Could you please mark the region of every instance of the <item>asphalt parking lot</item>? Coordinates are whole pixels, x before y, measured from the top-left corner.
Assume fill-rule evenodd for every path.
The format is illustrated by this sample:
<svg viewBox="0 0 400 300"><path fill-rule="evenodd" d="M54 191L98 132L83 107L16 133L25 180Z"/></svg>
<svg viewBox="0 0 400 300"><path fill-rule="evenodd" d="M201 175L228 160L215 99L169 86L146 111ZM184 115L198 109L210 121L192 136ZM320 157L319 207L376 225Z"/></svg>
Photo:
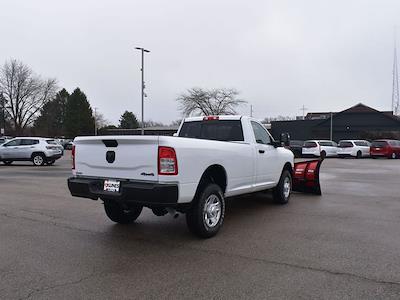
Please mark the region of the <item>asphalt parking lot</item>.
<svg viewBox="0 0 400 300"><path fill-rule="evenodd" d="M269 195L246 196L228 201L224 227L216 237L208 240L198 240L187 231L184 215L175 220L171 216L157 217L146 209L135 224L126 226L116 225L106 218L101 202L70 197L65 180L71 174L68 154L54 166L34 167L26 163L0 167L0 299L157 299L161 298L250 299L400 299L400 160L344 159L326 159L321 167L322 196L294 194L288 206L274 206Z"/></svg>

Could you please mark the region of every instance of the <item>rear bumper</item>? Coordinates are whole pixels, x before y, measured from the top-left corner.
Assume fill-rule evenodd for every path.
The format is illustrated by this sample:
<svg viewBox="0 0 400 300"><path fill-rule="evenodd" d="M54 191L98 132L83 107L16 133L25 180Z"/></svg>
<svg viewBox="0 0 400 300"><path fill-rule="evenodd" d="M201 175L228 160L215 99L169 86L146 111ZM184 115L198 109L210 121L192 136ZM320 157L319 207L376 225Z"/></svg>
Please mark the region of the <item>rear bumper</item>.
<svg viewBox="0 0 400 300"><path fill-rule="evenodd" d="M61 158L62 156L62 154L53 154L55 155L46 156L47 160L56 160Z"/></svg>
<svg viewBox="0 0 400 300"><path fill-rule="evenodd" d="M120 192L107 192L103 190L104 183L104 179L99 179L79 177L72 177L68 179L68 187L72 196L87 198L95 200L99 198L116 200L116 201L142 205L150 207L163 206L173 206L177 205L178 197L178 184L170 184L152 183L132 181L120 181Z"/></svg>

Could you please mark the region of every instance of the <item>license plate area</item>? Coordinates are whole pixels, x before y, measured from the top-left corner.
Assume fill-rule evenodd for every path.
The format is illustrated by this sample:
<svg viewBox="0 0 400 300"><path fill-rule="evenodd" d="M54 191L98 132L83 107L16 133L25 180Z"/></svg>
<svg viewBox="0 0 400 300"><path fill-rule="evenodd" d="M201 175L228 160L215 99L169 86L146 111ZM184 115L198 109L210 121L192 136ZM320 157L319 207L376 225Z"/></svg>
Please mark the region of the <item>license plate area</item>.
<svg viewBox="0 0 400 300"><path fill-rule="evenodd" d="M104 180L103 190L107 192L118 193L119 193L120 189L120 181L116 180L115 180L107 179L109 180Z"/></svg>

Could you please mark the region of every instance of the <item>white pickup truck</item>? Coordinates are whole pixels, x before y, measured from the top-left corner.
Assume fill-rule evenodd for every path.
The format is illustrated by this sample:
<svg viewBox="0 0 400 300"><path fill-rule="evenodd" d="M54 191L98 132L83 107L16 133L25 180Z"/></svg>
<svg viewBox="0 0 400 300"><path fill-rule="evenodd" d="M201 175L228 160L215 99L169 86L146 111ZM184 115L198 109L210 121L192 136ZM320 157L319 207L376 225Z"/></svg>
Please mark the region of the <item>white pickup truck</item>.
<svg viewBox="0 0 400 300"><path fill-rule="evenodd" d="M288 143L288 136L283 134L280 142L275 141L262 124L253 118L242 116L208 116L186 118L182 122L176 136L104 136L78 137L74 140L73 157L73 176L68 179L69 190L73 196L104 200L105 213L113 221L119 223L130 223L136 220L144 207L150 208L156 215L160 216L170 212L174 214L185 212L188 228L198 236L206 238L215 235L222 226L225 212L225 198L250 193L272 189L275 202L279 204L287 204L291 193L294 158L292 152L284 148L282 144Z"/></svg>

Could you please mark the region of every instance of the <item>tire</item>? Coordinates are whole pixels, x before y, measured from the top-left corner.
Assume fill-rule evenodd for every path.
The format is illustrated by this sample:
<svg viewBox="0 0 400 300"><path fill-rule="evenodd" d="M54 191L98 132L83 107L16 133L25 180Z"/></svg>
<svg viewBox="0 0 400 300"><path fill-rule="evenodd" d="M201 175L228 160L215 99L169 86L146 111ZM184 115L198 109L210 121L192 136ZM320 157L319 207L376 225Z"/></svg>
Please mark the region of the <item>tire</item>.
<svg viewBox="0 0 400 300"><path fill-rule="evenodd" d="M325 159L326 157L326 153L323 149L323 151L321 151L320 155L321 159Z"/></svg>
<svg viewBox="0 0 400 300"><path fill-rule="evenodd" d="M142 211L143 207L141 206L130 207L129 210L125 210L121 205L114 201L110 200L104 200L104 207L106 214L111 221L121 224L129 224L134 222L140 215Z"/></svg>
<svg viewBox="0 0 400 300"><path fill-rule="evenodd" d="M392 159L396 159L396 157L397 157L395 152L392 153L390 158Z"/></svg>
<svg viewBox="0 0 400 300"><path fill-rule="evenodd" d="M4 165L7 165L8 166L12 164L14 162L10 160L5 160L7 161L3 161Z"/></svg>
<svg viewBox="0 0 400 300"><path fill-rule="evenodd" d="M45 157L43 154L39 153L35 154L33 154L32 157L32 161L35 166L43 166L45 163L46 162Z"/></svg>
<svg viewBox="0 0 400 300"><path fill-rule="evenodd" d="M49 166L54 164L55 162L55 160L50 160L46 162L47 166L48 164Z"/></svg>
<svg viewBox="0 0 400 300"><path fill-rule="evenodd" d="M359 159L363 156L362 155L361 151L357 151L356 158Z"/></svg>
<svg viewBox="0 0 400 300"><path fill-rule="evenodd" d="M290 196L292 188L292 178L291 173L287 170L283 170L278 184L273 190L273 198L275 203L278 204L283 205L288 203L289 201Z"/></svg>
<svg viewBox="0 0 400 300"><path fill-rule="evenodd" d="M209 238L215 236L223 225L225 210L225 202L222 190L217 184L209 183L203 187L203 188L195 197L191 206L186 214L186 220L189 230L200 238Z"/></svg>

